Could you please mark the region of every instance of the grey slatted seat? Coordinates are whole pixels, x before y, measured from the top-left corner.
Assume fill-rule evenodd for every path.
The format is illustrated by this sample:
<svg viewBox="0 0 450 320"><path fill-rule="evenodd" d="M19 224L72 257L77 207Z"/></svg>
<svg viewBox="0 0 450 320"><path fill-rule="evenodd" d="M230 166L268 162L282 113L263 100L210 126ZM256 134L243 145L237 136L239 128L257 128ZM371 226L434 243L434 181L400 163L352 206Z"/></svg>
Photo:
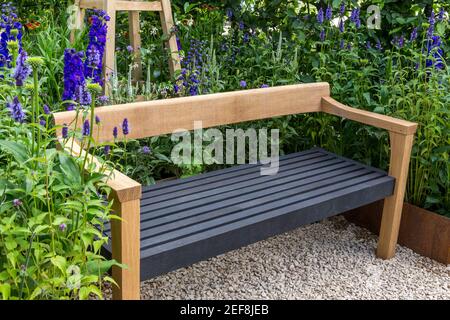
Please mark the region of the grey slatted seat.
<svg viewBox="0 0 450 320"><path fill-rule="evenodd" d="M144 188L141 201L141 281L267 238L296 228L302 225L318 221L387 197L393 194L395 179L389 176L385 172L336 155L320 149L313 149L308 151L288 155L280 157L280 168L278 174L273 176L261 176L260 171L261 165L243 165L216 171L188 178L165 182ZM104 232L110 237L110 228L108 224ZM106 251L111 252L110 246Z"/></svg>

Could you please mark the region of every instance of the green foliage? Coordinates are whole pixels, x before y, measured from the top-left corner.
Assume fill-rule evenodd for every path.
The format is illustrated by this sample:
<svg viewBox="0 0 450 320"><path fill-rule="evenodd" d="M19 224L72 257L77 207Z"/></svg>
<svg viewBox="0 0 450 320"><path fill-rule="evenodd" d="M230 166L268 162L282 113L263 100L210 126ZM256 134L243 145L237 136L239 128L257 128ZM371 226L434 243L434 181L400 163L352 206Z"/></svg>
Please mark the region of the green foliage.
<svg viewBox="0 0 450 320"><path fill-rule="evenodd" d="M43 106L39 91L38 71L42 58L29 58L29 62L33 64L33 85L29 84L26 89L14 85L10 77L10 71L6 69L0 71L0 77L4 80L0 100L2 105L11 102L15 96L21 102L26 119L23 123L14 121L9 108L3 108L0 112L0 293L1 299L86 299L93 295L102 298L101 281L112 282L105 274L112 265L119 265L113 260L107 260L101 256L101 248L109 241L102 233L104 223L110 219L110 204L104 199L110 191L105 182L108 178L102 173L91 173L84 170L86 157L73 158L64 151L57 150L54 129L49 124L51 116L43 112ZM41 84L50 85L45 78L41 78Z"/></svg>

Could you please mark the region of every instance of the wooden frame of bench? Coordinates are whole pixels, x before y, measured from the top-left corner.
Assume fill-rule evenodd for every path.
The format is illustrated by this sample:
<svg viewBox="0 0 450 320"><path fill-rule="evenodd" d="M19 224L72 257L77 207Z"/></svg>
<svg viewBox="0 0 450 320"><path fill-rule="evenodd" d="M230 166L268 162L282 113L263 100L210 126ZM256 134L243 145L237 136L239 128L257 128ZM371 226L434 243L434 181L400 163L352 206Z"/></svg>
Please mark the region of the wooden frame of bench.
<svg viewBox="0 0 450 320"><path fill-rule="evenodd" d="M322 112L338 116L389 131L391 151L389 175L396 179L393 195L385 199L381 228L377 251L377 257L388 259L394 256L397 241L411 152L417 124L411 122L345 106L330 97L329 83L313 83L215 94L135 103L97 108L94 113L102 119L102 125L94 128L98 143L112 141L112 130L122 122L124 118L128 119L132 128L128 138L137 139L167 134L181 128L192 130L195 121L202 121L204 128L294 114ZM112 246L113 258L127 265L128 269L113 268L113 277L121 287L113 289L113 298L118 299L139 299L140 279L140 208L141 188L140 184L119 172L115 171L112 178L108 182L112 190L115 212L122 217L123 222L112 221ZM74 124L75 112L69 111L54 114L56 125ZM73 154L84 152L77 147ZM92 161L98 161L92 157Z"/></svg>
<svg viewBox="0 0 450 320"><path fill-rule="evenodd" d="M75 13L76 25L82 27L86 9L104 9L110 17L110 21L107 23L108 27L108 31L105 51L103 75L106 79L107 72L115 72L115 61L116 14L119 11L128 11L129 15L129 34L131 46L135 49L141 47L140 24L140 11L154 11L160 13L161 24L164 35L168 36L167 44L172 56L169 60L169 69L172 75L177 71L181 69L180 59L175 35L171 34L171 30L174 25L170 0L147 1L119 0L75 0L74 4L77 9ZM133 76L134 80L140 80L142 77L142 61L138 50L137 49L134 63L138 66L133 70ZM70 43L75 42L75 30L72 30L70 36ZM105 94L108 94L108 86L105 86Z"/></svg>

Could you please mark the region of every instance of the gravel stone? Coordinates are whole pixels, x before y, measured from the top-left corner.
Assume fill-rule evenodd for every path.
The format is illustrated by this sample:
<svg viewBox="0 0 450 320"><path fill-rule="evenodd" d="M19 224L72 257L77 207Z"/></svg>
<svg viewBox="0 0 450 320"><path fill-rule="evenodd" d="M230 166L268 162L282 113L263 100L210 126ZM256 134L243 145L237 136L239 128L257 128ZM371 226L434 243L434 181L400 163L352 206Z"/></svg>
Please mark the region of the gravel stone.
<svg viewBox="0 0 450 320"><path fill-rule="evenodd" d="M398 246L395 258L386 261L376 258L375 249L378 238L366 230L349 223L342 217L334 217L323 221L305 226L295 230L193 265L144 282L141 286L141 299L148 299L379 299L450 299L450 268L444 265L419 255L407 248ZM105 296L110 297L110 289Z"/></svg>

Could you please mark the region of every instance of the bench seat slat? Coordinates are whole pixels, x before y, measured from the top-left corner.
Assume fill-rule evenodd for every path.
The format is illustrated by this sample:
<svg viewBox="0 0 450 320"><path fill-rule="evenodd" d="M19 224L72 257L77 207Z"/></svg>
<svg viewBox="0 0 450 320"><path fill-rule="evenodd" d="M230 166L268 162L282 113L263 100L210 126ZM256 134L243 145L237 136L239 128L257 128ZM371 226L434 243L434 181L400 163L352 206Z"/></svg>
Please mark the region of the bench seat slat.
<svg viewBox="0 0 450 320"><path fill-rule="evenodd" d="M281 157L279 174L272 176L260 176L260 165L244 165L204 174L189 178L166 182L145 188L141 204L141 278L146 279L240 247L295 228L304 224L311 223L384 198L393 193L395 180L382 171L333 154L320 149L314 149ZM105 225L105 234L110 236L109 225ZM106 251L111 251L111 247L105 247Z"/></svg>
<svg viewBox="0 0 450 320"><path fill-rule="evenodd" d="M191 208L203 206L223 200L225 196L231 197L242 196L258 191L266 190L267 193L272 192L272 188L279 187L285 189L310 183L314 181L326 178L330 178L334 176L356 170L356 167L344 162L338 163L329 167L325 170L320 169L314 170L300 174L291 174L279 179L266 179L264 183L255 184L253 180L247 181L234 188L222 188L211 190L211 195L204 197L200 197L196 194L185 198L185 202L175 205L169 205L165 207L154 208L150 208L142 216L142 230L146 229L145 223L148 223L148 226L156 226L174 220L178 220L178 217L185 217L189 214L185 211L187 207ZM198 213L200 211L194 210ZM323 172L318 172L319 170Z"/></svg>
<svg viewBox="0 0 450 320"><path fill-rule="evenodd" d="M143 199L148 201L149 203L166 200L169 197L173 198L173 192L178 192L186 190L191 191L193 187L200 187L210 183L215 183L232 178L254 173L260 173L260 165L254 164L247 164L215 171L187 178L184 178L160 183L157 188L156 186L143 187ZM281 167L286 167L290 164L297 164L300 162L315 163L317 158L323 159L325 158L329 159L331 157L323 153L315 152L304 154L295 154L295 157L291 155L280 158L280 163ZM158 196L165 196L165 198L158 198ZM200 180L202 183L198 184Z"/></svg>
<svg viewBox="0 0 450 320"><path fill-rule="evenodd" d="M255 177L251 179L246 178L235 180L233 186L220 184L220 187L214 188L208 188L202 192L196 192L185 196L177 195L177 197L164 202L160 201L151 205L146 205L144 198L141 204L141 230L151 227L187 216L186 208L192 207L201 201L205 204L223 199L225 194L233 193L246 194L250 191L254 191L263 189L298 180L311 179L318 179L324 174L328 173L330 177L345 170L355 170L356 165L344 161L341 159L331 158L325 161L303 166L299 164L287 170L288 165L282 169L276 176L266 176L262 177L255 173L254 174L259 181L254 181ZM110 228L108 224L105 230L109 231ZM173 212L168 215L167 210ZM183 211L179 213L176 212Z"/></svg>
<svg viewBox="0 0 450 320"><path fill-rule="evenodd" d="M196 214L183 219L176 220L168 219L166 218L172 218L172 216L167 216L157 220L158 221L148 221L154 223L154 225L148 224L144 224L141 228L141 240L143 244L145 243L144 239L149 238L153 238L162 234L169 235L169 232L179 233L183 232L182 228L193 226L198 227L198 223L209 221L213 219L224 217L231 218L233 212L241 211L247 208L247 206L253 206L257 210L257 206L274 201L278 201L278 199L274 199L274 197L267 196L265 197L253 198L248 200L241 198L236 198L236 204L230 205L220 203L213 203L213 205L221 209L215 210L211 210L207 208L198 208L200 214ZM267 190L261 190L256 193L250 193L251 196L257 196L262 194L267 195L275 194L278 192L282 192L281 196L290 196L291 193L296 191L299 192L294 186L299 183L297 182L280 185L276 188L272 188ZM353 175L353 171L351 174L343 175L336 179L331 179L337 181ZM307 188L313 188L315 184L310 184ZM308 183L309 179L305 179L304 183ZM327 179L326 174L321 179ZM265 207L261 207L260 210L265 209ZM314 191L320 192L320 189ZM289 192L283 193L288 190Z"/></svg>
<svg viewBox="0 0 450 320"><path fill-rule="evenodd" d="M211 205L207 208L202 208L198 209L204 214L212 212L219 212L224 214L219 218L200 223L170 232L148 238L149 234L145 231L141 236L141 248L145 248L157 245L176 238L181 238L194 233L200 232L228 223L247 218L250 216L259 214L285 206L296 203L300 205L303 202L312 199L316 199L317 203L321 201L320 197L333 192L350 186L357 185L363 182L381 177L379 173L373 173L363 172L355 178L352 174L333 179L330 181L322 181L298 188L294 188L278 193L270 193L263 191L266 196L262 197L254 198L256 193L240 199L228 199L219 203Z"/></svg>

